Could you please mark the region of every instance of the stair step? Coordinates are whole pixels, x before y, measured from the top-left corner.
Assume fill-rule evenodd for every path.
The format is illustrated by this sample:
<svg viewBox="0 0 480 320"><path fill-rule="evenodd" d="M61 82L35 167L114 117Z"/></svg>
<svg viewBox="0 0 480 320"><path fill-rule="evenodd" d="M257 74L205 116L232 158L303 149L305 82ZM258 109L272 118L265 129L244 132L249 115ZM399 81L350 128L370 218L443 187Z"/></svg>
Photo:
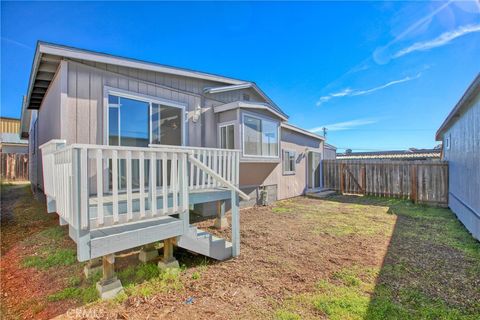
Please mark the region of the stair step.
<svg viewBox="0 0 480 320"><path fill-rule="evenodd" d="M179 241L177 243L178 246L191 251L213 258L217 260L224 260L230 258L232 254L232 247L231 243L222 238L213 235L203 230L198 229L191 225L189 229L186 233L179 237Z"/></svg>

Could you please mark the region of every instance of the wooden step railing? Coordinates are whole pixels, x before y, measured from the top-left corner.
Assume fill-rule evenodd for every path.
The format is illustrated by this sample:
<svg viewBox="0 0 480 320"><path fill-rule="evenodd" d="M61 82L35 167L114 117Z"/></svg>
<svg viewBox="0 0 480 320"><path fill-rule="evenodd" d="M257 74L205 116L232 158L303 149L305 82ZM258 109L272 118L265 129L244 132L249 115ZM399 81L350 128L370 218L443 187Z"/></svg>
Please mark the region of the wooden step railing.
<svg viewBox="0 0 480 320"><path fill-rule="evenodd" d="M219 186L219 180L214 178L214 173L230 183L230 184L238 187L239 183L239 164L240 150L225 149L194 147L175 146L150 144L149 147L163 149L170 149L172 148L189 152L192 157L202 163L205 166L202 168L193 165L193 161L189 163L189 177L188 184L190 190L209 189L213 189ZM204 170L205 167L211 169L209 170Z"/></svg>

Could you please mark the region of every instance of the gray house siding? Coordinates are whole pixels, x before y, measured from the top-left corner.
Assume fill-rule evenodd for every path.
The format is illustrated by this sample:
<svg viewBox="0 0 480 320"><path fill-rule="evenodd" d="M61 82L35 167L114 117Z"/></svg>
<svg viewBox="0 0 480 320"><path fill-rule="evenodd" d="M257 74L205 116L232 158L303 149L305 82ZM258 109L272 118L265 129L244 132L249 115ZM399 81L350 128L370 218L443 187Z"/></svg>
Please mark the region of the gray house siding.
<svg viewBox="0 0 480 320"><path fill-rule="evenodd" d="M61 99L62 85L62 76L63 72L62 68L67 67L62 63L47 91L43 101L41 107L38 111L37 116L32 119L34 124L37 120L36 126L32 128L35 131L31 138L35 140L28 141L31 147L30 157L32 165L30 169L31 171L31 181L34 186L43 189L42 157L39 147L41 145L52 139L57 139L62 137Z"/></svg>
<svg viewBox="0 0 480 320"><path fill-rule="evenodd" d="M204 80L192 79L171 75L105 64L70 61L68 65L68 100L66 114L65 128L75 128L66 132L67 143L103 143L104 103L104 86L110 87L182 103L186 105L186 145L212 147L216 146L216 132L210 128L215 127L215 118L213 110L210 106L223 104L231 101L227 99L221 102L215 94L215 100L211 98L205 98L202 93L204 88L223 85L225 84ZM192 121L193 114L200 105L201 115L196 123ZM235 99L233 95L226 95L225 98ZM252 89L250 93L255 94Z"/></svg>
<svg viewBox="0 0 480 320"><path fill-rule="evenodd" d="M444 159L449 162L449 206L475 238L480 239L480 95L478 95L470 102L471 106L455 122L443 135L444 155ZM447 138L450 145L448 148Z"/></svg>

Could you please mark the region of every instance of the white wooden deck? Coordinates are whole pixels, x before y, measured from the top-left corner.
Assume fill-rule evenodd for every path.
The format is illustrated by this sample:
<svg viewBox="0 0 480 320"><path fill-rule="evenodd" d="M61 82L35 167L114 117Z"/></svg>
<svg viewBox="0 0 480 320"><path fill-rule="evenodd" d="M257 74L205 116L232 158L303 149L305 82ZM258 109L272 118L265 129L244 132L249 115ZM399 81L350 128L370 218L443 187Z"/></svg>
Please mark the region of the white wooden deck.
<svg viewBox="0 0 480 320"><path fill-rule="evenodd" d="M162 146L153 146L149 148L121 147L73 144L67 146L65 141L53 140L41 146L43 158L44 186L50 212L56 212L60 217L61 223L69 225L70 235L77 243L77 256L80 262L142 245L175 237L189 249L207 252L204 240L198 238L189 223L189 208L191 204L228 199L232 201L232 212L234 219L232 226L233 244L229 246L226 242L211 238L208 243L211 248L224 246L220 253L216 250L213 255L219 257L224 257L226 252L237 256L239 252L239 236L238 197L249 198L238 189L239 155L238 150L227 150ZM199 241L199 246L192 245L195 241Z"/></svg>

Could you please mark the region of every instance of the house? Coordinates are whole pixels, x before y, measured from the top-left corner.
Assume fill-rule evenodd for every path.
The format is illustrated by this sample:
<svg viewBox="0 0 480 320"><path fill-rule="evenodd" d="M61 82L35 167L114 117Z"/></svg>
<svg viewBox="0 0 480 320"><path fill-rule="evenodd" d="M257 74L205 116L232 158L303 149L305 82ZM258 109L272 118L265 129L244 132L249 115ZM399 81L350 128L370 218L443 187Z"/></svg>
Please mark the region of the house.
<svg viewBox="0 0 480 320"><path fill-rule="evenodd" d="M372 152L355 152L341 153L337 154L337 159L342 160L440 160L441 156L441 149L421 149L411 148L407 150L378 151Z"/></svg>
<svg viewBox="0 0 480 320"><path fill-rule="evenodd" d="M3 153L24 154L28 154L28 140L25 139L21 139L19 134L20 130L20 119L5 117L0 117L0 152Z"/></svg>
<svg viewBox="0 0 480 320"><path fill-rule="evenodd" d="M323 159L328 160L335 160L336 158L336 152L337 148L334 146L325 142L324 145L324 155Z"/></svg>
<svg viewBox="0 0 480 320"><path fill-rule="evenodd" d="M143 246L140 258L148 261L155 252L150 244L159 241L164 241L163 267L176 264L171 251L173 244L216 259L222 260L239 254L239 199L243 199L243 205L252 205L300 195L321 187L320 162L323 156L324 138L288 123L288 116L253 82L162 65L54 44L38 42L22 114L21 133L31 142L30 155L32 166L31 183L46 194L48 210L59 214L61 223L69 226L69 235L77 244L77 256L80 261L90 260L89 265L93 267L97 258L103 259L103 271L115 285L111 291L105 282L98 289L107 296L121 287L112 274L114 253L138 246ZM232 214L232 243L189 225L189 209L195 209L204 213L214 210L217 217L215 224L220 228L226 225L225 210L230 207Z"/></svg>
<svg viewBox="0 0 480 320"><path fill-rule="evenodd" d="M476 239L480 240L480 75L479 73L437 131L435 140L442 141L443 148L442 152L444 160L448 161L449 165L449 206L459 219L472 234Z"/></svg>

